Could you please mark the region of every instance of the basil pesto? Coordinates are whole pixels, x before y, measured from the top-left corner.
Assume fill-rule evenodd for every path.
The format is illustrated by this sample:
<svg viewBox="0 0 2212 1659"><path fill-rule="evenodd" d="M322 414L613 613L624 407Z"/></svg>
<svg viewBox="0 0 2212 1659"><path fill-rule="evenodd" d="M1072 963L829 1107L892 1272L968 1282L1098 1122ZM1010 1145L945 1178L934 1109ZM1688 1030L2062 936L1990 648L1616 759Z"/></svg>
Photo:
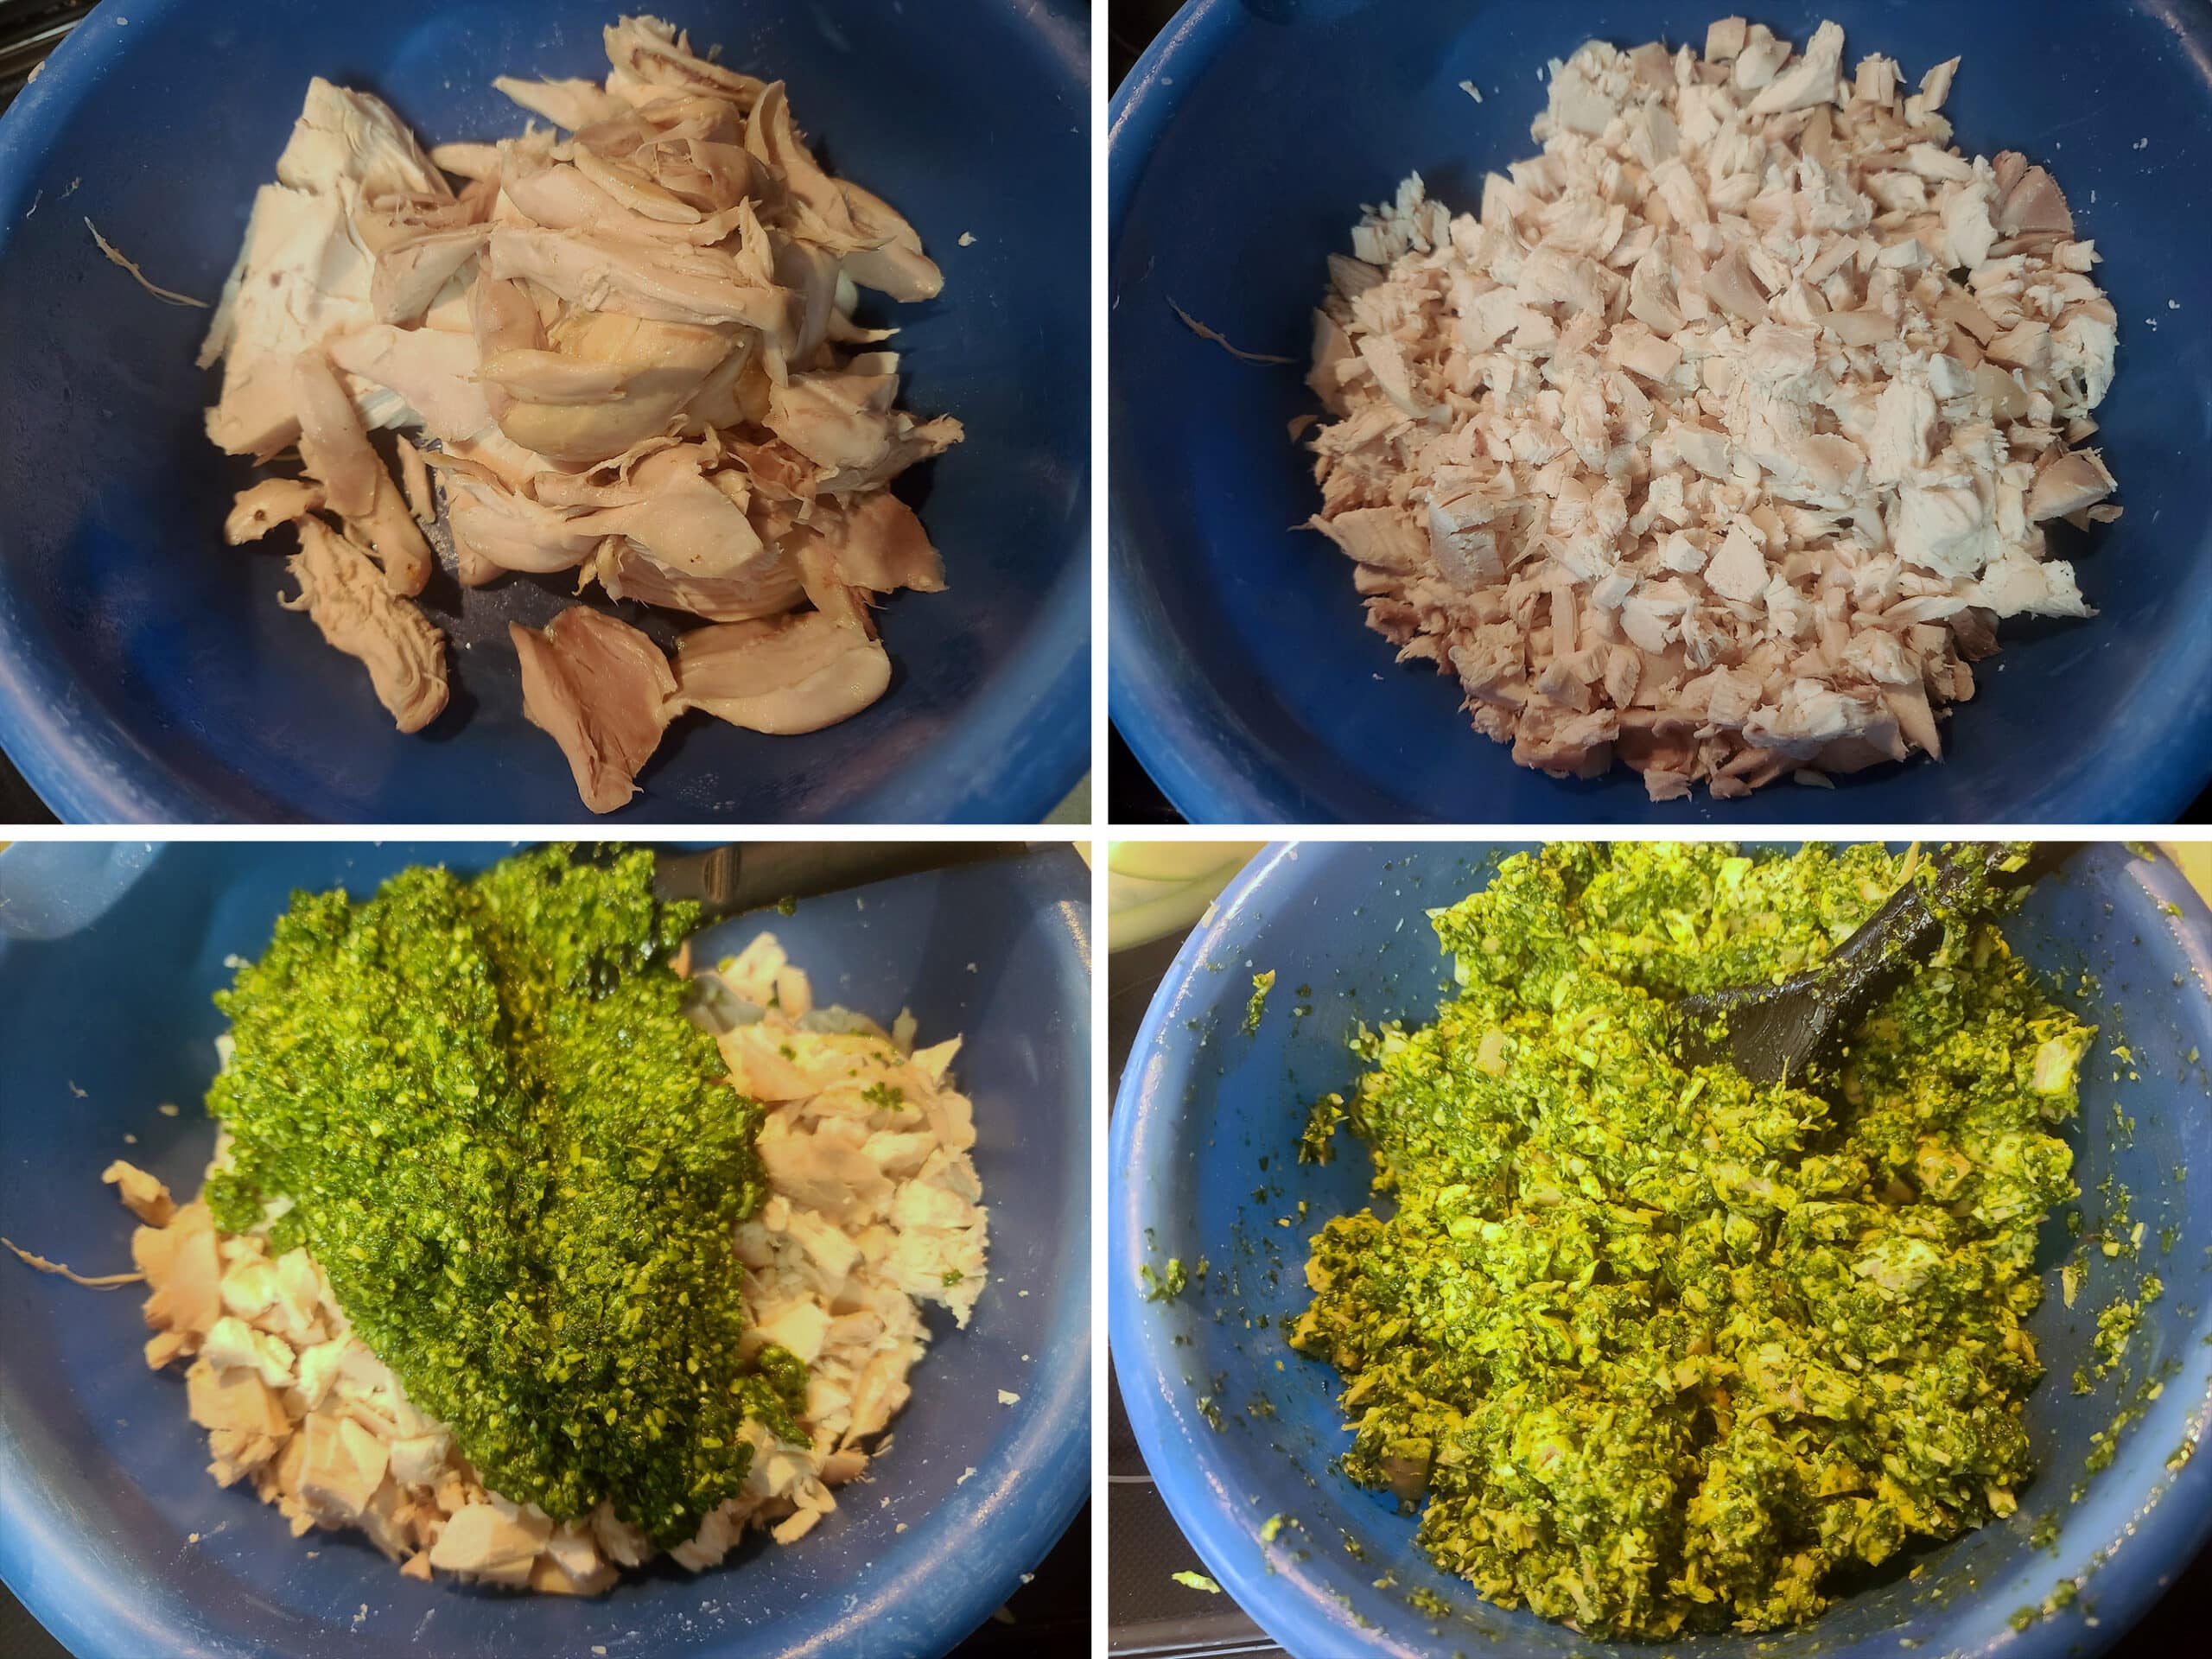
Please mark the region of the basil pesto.
<svg viewBox="0 0 2212 1659"><path fill-rule="evenodd" d="M1683 1069L1668 1003L1684 992L1775 979L1821 959L1910 873L1875 845L1753 858L1726 847L1615 843L1508 858L1488 887L1433 918L1460 987L1427 1027L1362 1031L1353 1046L1370 1067L1347 1099L1320 1102L1303 1156L1326 1156L1338 1114L1364 1139L1393 1211L1336 1218L1311 1241L1312 1301L1290 1340L1343 1373L1353 1479L1421 1498L1421 1543L1485 1597L1611 1637L1783 1627L1822 1611L1835 1573L2008 1515L2031 1469L2020 1402L2042 1370L2021 1321L2042 1294L2032 1262L2044 1213L2075 1196L2069 1152L2053 1130L2076 1110L2076 1068L2095 1031L2048 999L1993 924L1952 921L1939 955L1865 1021L1835 1074L1758 1088L1726 1066Z"/></svg>
<svg viewBox="0 0 2212 1659"><path fill-rule="evenodd" d="M655 902L651 854L641 849L590 862L558 846L512 858L471 880L437 868L410 868L358 905L341 892L296 894L266 951L217 997L235 1046L207 1103L231 1137L226 1161L205 1193L220 1227L244 1231L272 1215L271 1253L304 1244L321 1265L355 1330L423 1408L446 1422L488 1488L569 1521L605 1500L664 1548L690 1538L703 1515L741 1490L750 1460L747 1419L791 1435L805 1368L779 1349L740 1363L743 1317L730 1231L765 1196L753 1146L762 1109L734 1091L715 1040L683 1015L686 985L669 963L697 918L696 906Z"/></svg>

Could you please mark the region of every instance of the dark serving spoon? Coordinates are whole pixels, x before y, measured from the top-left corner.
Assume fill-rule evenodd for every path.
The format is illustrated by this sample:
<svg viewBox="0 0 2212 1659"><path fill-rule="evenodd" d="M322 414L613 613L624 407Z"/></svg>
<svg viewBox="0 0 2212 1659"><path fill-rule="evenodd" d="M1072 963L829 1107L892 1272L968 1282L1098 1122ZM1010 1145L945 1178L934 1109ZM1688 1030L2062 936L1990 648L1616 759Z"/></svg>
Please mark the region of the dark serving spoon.
<svg viewBox="0 0 2212 1659"><path fill-rule="evenodd" d="M701 905L702 923L933 869L1022 855L1029 843L943 841L916 842L834 842L730 843L702 851L658 851L652 888L662 901L689 900Z"/></svg>
<svg viewBox="0 0 2212 1659"><path fill-rule="evenodd" d="M1832 1058L1836 1046L1879 1000L1897 988L1932 952L1942 935L1943 916L1988 907L1981 893L2022 888L2055 870L2085 843L2036 842L2018 864L2005 868L2010 854L2000 843L1972 843L1938 854L1932 892L1908 880L1819 966L1772 984L1729 988L1688 995L1677 1002L1679 1051L1687 1065L1727 1063L1757 1084L1803 1077L1810 1065Z"/></svg>

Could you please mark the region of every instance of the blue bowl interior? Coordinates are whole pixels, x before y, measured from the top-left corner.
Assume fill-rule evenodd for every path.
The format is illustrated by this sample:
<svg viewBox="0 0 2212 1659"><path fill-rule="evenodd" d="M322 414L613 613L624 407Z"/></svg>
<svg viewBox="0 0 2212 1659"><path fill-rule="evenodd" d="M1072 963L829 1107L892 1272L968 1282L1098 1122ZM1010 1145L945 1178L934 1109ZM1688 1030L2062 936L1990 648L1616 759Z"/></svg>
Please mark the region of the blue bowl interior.
<svg viewBox="0 0 2212 1659"><path fill-rule="evenodd" d="M160 304L99 256L85 219L167 286L212 300L232 264L256 188L269 180L313 73L379 93L429 143L518 134L527 116L489 86L494 74L603 77L611 0L337 9L274 0L114 0L87 21L0 123L0 742L58 813L92 821L562 822L586 817L557 746L524 721L509 620L541 626L570 601L571 579L513 576L464 596L442 572L427 603L453 639L454 706L423 735L397 734L355 663L327 647L306 617L282 611L283 535L253 550L223 546L221 518L252 468L210 446L200 424L219 379L192 365L208 314ZM789 81L794 109L826 161L905 211L947 275L939 300L902 307L873 296L863 315L898 327L908 407L961 416L968 441L900 484L946 556L948 591L892 597L880 617L894 670L891 691L855 719L806 737L768 737L693 714L677 723L643 776L632 820L1035 821L1075 783L1088 756L1088 270L1075 254L1088 233L1087 22L1074 5L986 0L949 31L927 7L876 0L837 8L714 3L670 14L728 62ZM671 643L669 613L617 608Z"/></svg>
<svg viewBox="0 0 2212 1659"><path fill-rule="evenodd" d="M1342 1042L1357 1021L1425 1020L1448 990L1449 970L1424 913L1483 887L1504 850L1432 845L1310 844L1270 849L1237 880L1169 970L1133 1050L1113 1127L1108 1283L1114 1362L1135 1431L1166 1500L1211 1572L1279 1642L1306 1659L1364 1650L1412 1656L1459 1649L1529 1656L1658 1651L1593 1643L1526 1611L1503 1611L1429 1563L1393 1498L1351 1485L1335 1465L1344 1447L1334 1371L1288 1349L1281 1332L1311 1300L1302 1278L1308 1238L1327 1219L1368 1205L1370 1160L1347 1132L1329 1166L1299 1165L1295 1141L1315 1096L1347 1087L1361 1069ZM2026 1403L2039 1471L2014 1517L1917 1555L1918 1580L1891 1577L1858 1592L1815 1624L1769 1637L1700 1637L1668 1645L1719 1659L1788 1659L1821 1652L1893 1658L1907 1637L1930 1653L1981 1653L2011 1639L2009 1616L2085 1573L2075 1608L2036 1624L2008 1650L2024 1656L2092 1654L2122 1631L2212 1530L2212 1459L2169 1470L2169 1455L2199 1440L2212 1414L2212 1122L2202 1056L2212 1056L2212 916L2171 867L2103 845L2037 889L2006 931L2101 1027L2071 1141L2088 1227L2106 1211L2096 1186L2109 1175L2128 1188L2147 1233L2140 1266L2094 1255L2072 1311L2056 1292L2069 1241L2056 1217L2045 1236L2046 1299L2030 1325L2050 1372ZM2088 1354L2099 1310L2134 1289L2146 1267L2167 1287L2113 1376L2077 1398L2068 1381ZM2084 1476L2090 1440L2150 1378L2164 1384L2107 1471ZM1133 1294L1142 1264L1158 1272L1170 1255L1213 1270L1173 1303L1146 1302ZM1278 973L1256 1038L1241 1033L1253 973ZM1437 1593L1454 1611L1440 1623L1405 1599L1417 1587ZM2061 1526L2054 1549L2031 1546L2030 1529L2049 1513ZM2115 1137L2115 1108L2137 1120L2132 1141ZM1293 1520L1267 1545L1259 1530L1276 1513ZM1217 1402L1221 1428L1207 1426L1198 1395ZM2086 999L2069 995L2085 970L2097 982ZM2133 1066L2111 1057L2124 1039Z"/></svg>
<svg viewBox="0 0 2212 1659"><path fill-rule="evenodd" d="M1064 1530L1088 1490L1090 1066L1087 874L1071 852L1057 849L1007 864L914 877L712 929L702 946L719 956L770 926L812 975L819 996L884 1017L911 1005L924 1036L966 1033L957 1074L976 1103L977 1162L993 1214L992 1283L965 1332L943 1321L880 1470L810 1536L788 1549L750 1541L722 1567L696 1578L664 1563L594 1600L516 1596L404 1580L359 1535L320 1534L300 1541L245 1488L218 1489L176 1376L144 1369L137 1290L99 1294L5 1263L0 1300L0 1575L47 1626L85 1659L385 1653L477 1659L584 1654L598 1644L611 1656L938 1654L988 1617ZM106 849L0 852L0 892L66 881L103 912L53 943L0 942L0 1046L10 1058L0 1103L0 1233L86 1273L127 1266L130 1218L97 1179L108 1160L127 1156L187 1193L196 1190L213 1135L197 1103L214 1069L213 991L229 982L226 955L259 952L290 888L343 884L359 894L410 861L480 868L502 847L200 844L171 846L149 861L109 860Z"/></svg>
<svg viewBox="0 0 2212 1659"><path fill-rule="evenodd" d="M1111 664L1113 716L1155 779L1187 817L1213 822L1887 822L2171 821L2212 774L2212 478L2198 462L2212 426L2212 318L2203 273L2212 264L2212 12L2152 0L2019 8L2003 0L1834 3L1758 13L1801 45L1823 16L1846 27L1847 63L1876 50L1901 60L1911 84L1938 60L1964 54L1947 111L1969 154L2014 147L2051 168L2106 261L2096 272L2120 313L2119 377L2098 417L2126 516L2069 544L2094 620L2008 624L1974 699L1945 726L1946 762L1883 766L1816 797L1779 785L1744 801L1651 804L1633 772L1565 783L1517 766L1461 715L1457 682L1394 662L1387 643L1366 629L1344 558L1301 524L1318 505L1308 454L1285 436L1288 420L1319 409L1302 383L1327 251L1346 251L1358 204L1382 200L1411 170L1456 212L1477 206L1483 174L1536 151L1527 128L1546 101L1544 66L1590 38L1679 42L1721 11L1619 0L1563 8L1552 0L1192 0L1119 89L1111 122ZM1242 363L1184 327L1171 301L1247 349L1292 358L1287 367Z"/></svg>

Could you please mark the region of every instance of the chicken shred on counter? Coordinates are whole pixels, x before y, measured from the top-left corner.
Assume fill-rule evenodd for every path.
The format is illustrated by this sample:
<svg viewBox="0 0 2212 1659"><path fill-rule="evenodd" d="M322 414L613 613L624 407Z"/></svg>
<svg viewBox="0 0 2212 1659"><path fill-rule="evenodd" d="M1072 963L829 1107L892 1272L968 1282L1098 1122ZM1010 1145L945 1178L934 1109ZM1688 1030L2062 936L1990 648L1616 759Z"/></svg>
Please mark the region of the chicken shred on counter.
<svg viewBox="0 0 2212 1659"><path fill-rule="evenodd" d="M804 1442L781 1441L756 1420L744 1424L754 1452L743 1493L709 1512L696 1536L667 1552L695 1573L716 1565L755 1526L791 1544L836 1509L835 1490L864 1476L911 1391L907 1377L931 1340L920 1308L937 1305L964 1329L987 1283L988 1212L970 1154L976 1139L972 1107L950 1076L959 1038L917 1051L906 1015L889 1032L849 1010L815 1007L810 979L766 933L737 957L697 976L726 1027L718 1039L736 1088L770 1107L758 1145L771 1196L734 1233L732 1269L743 1274L748 1351L774 1344L805 1363ZM304 1247L272 1257L260 1232L223 1233L200 1199L178 1206L158 1179L119 1160L103 1174L139 1219L130 1251L147 1283L145 1363L156 1370L182 1362L189 1415L208 1435L211 1474L225 1487L245 1482L302 1535L313 1529L359 1529L410 1577L449 1573L468 1580L555 1593L596 1595L659 1552L604 1501L588 1518L557 1525L543 1510L486 1491L445 1426L413 1406L397 1379L354 1334L321 1269Z"/></svg>
<svg viewBox="0 0 2212 1659"><path fill-rule="evenodd" d="M224 532L237 545L292 523L324 591L352 595L365 558L389 593L324 635L368 664L376 694L410 731L446 706L443 636L415 606L445 544L461 588L572 571L607 595L784 642L747 652L744 694L662 700L652 721L639 715L639 687L674 673L662 648L632 628L631 646L661 659L658 671L549 677L566 613L543 632L514 627L529 717L558 739L592 810L616 810L672 717L695 708L764 732L808 732L849 716L883 694L891 675L870 612L886 593L943 590L944 563L912 512L885 492L898 474L962 441L961 423L899 409L899 357L853 316L864 287L903 302L933 298L943 281L912 226L878 196L823 171L798 132L785 88L694 56L686 36L659 19L632 16L605 29L606 81L496 79L518 108L553 123L500 141L424 147L381 100L315 79L271 183L262 187L200 354L223 378L207 429L219 448L266 462L296 452L302 477L268 478L241 493ZM398 703L390 643L402 640L410 678ZM397 476L370 441L376 430L396 432Z"/></svg>
<svg viewBox="0 0 2212 1659"><path fill-rule="evenodd" d="M1308 382L1331 416L1309 436L1323 505L1311 522L1349 556L1370 628L1460 683L1475 727L1553 776L1599 777L1618 761L1641 772L1651 798L1737 797L1785 774L1808 783L1942 747L1937 720L1968 697L2004 618L2090 616L2069 562L2050 556L2046 524L2110 523L2114 479L2087 440L2113 373L2116 316L2056 180L2018 152L1963 156L1942 112L1959 60L1939 64L1909 92L1893 60L1869 55L1847 73L1841 29L1823 22L1801 54L1764 27L1732 16L1712 25L1703 50L1588 43L1551 69L1548 106L1530 129L1542 153L1485 178L1478 213L1453 215L1413 175L1352 230L1353 255L1332 255Z"/></svg>

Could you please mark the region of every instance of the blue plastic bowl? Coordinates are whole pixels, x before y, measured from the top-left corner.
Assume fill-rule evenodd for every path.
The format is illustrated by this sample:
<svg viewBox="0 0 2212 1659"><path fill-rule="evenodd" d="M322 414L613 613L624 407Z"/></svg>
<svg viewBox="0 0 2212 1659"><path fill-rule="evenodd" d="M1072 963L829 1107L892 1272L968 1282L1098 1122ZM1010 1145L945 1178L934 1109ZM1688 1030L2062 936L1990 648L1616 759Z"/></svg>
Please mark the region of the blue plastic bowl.
<svg viewBox="0 0 2212 1659"><path fill-rule="evenodd" d="M622 10L617 0L476 0L456 5L332 6L303 0L109 0L79 27L0 126L0 746L62 818L95 822L552 823L587 818L557 746L524 721L508 621L541 625L570 601L563 579L512 576L457 603L449 579L433 588L432 615L454 638L454 706L424 735L397 734L355 664L277 602L290 586L275 554L222 545L223 513L253 468L213 449L200 426L218 380L192 365L208 314L157 303L98 254L86 218L164 285L213 299L233 259L256 188L269 180L312 74L377 92L429 143L518 133L526 117L489 86L494 74L604 76L601 29ZM962 417L968 441L901 484L946 555L948 591L894 597L880 619L894 673L887 695L854 720L805 737L767 737L696 715L679 723L645 771L629 821L1037 821L1077 782L1087 762L1089 599L1088 22L1073 0L976 0L950 29L932 6L888 0L821 6L718 0L661 10L730 61L791 82L793 107L827 159L908 214L947 276L938 301L906 307L874 298L863 314L899 326L908 406Z"/></svg>
<svg viewBox="0 0 2212 1659"><path fill-rule="evenodd" d="M1875 50L1902 60L1908 75L1963 54L1948 112L1969 153L2016 148L2051 168L2106 261L2096 272L2120 314L2119 378L2098 416L2126 516L2088 538L2079 579L2101 615L2089 622L2007 624L1975 698L1944 726L1947 760L1883 766L1816 796L1782 784L1741 801L1652 804L1632 772L1575 783L1519 768L1460 713L1458 685L1424 667L1395 667L1388 644L1365 628L1344 556L1300 524L1317 505L1308 454L1286 437L1287 422L1318 408L1302 382L1326 252L1345 251L1358 203L1382 200L1410 170L1455 210L1477 205L1483 174L1535 151L1528 124L1545 104L1544 66L1589 39L1681 41L1728 9L1628 0L1193 0L1159 36L1111 104L1110 661L1112 715L1154 778L1185 816L1205 822L1992 823L2172 821L2212 774L2212 10L2184 0L2102 0L2022 6L2009 0L1841 0L1758 14L1801 45L1823 16L1845 26L1848 61ZM1170 301L1248 349L1294 359L1281 368L1241 363L1183 326Z"/></svg>
<svg viewBox="0 0 2212 1659"><path fill-rule="evenodd" d="M517 1596L405 1580L358 1534L298 1539L247 1490L216 1487L176 1377L144 1369L138 1290L88 1291L0 1261L0 1578L79 1659L564 1659L602 1648L612 1659L941 1654L1001 1605L1064 1530L1087 1493L1089 1471L1090 1061L1087 874L1071 853L1057 849L1009 863L912 877L710 930L704 948L721 955L770 926L811 973L820 997L887 1016L911 1005L925 1033L965 1033L957 1075L978 1108L976 1161L992 1210L992 1283L965 1332L943 1320L887 1458L813 1535L787 1549L751 1541L722 1567L696 1577L664 1563L594 1600ZM61 938L0 939L0 1234L86 1273L127 1267L130 1219L97 1179L108 1160L127 1156L186 1193L196 1190L213 1133L197 1104L213 1072L225 957L261 951L292 887L344 885L359 895L412 861L480 868L500 846L173 844L148 861L106 846L17 848L0 854L0 896L17 932Z"/></svg>
<svg viewBox="0 0 2212 1659"><path fill-rule="evenodd" d="M2046 1298L2029 1325L2050 1371L2026 1402L2037 1474L2015 1516L1918 1556L1922 1574L1859 1590L1816 1622L1769 1637L1705 1637L1656 1647L1595 1643L1524 1611L1503 1611L1429 1563L1391 1496L1351 1486L1335 1463L1344 1448L1335 1371L1287 1348L1282 1333L1311 1300L1302 1278L1308 1238L1325 1220L1369 1205L1370 1159L1348 1133L1329 1166L1299 1165L1295 1142L1314 1096L1348 1087L1360 1068L1342 1041L1357 1021L1429 1019L1451 979L1424 912L1482 887L1507 847L1312 844L1270 848L1228 890L1164 978L1131 1052L1112 1124L1108 1263L1110 1345L1129 1421L1163 1497L1216 1580L1299 1659L1368 1653L1425 1659L1446 1651L1640 1659L1667 1650L1702 1659L1897 1659L1901 1653L2087 1659L2122 1633L2212 1535L2212 1456L2168 1467L2212 1428L2212 1119L2203 1057L2212 1057L2212 916L2173 867L2100 846L2037 888L2006 932L2031 963L2071 988L2085 969L2100 982L2085 1012L2101 1024L2070 1140L2088 1216L2103 1214L2097 1183L2116 1176L2146 1225L2143 1259L2167 1287L2126 1353L2127 1376L2076 1398L2067 1381L2088 1356L2098 1311L2138 1282L2128 1262L2094 1260L2074 1310L2063 1306L2056 1280L2069 1243L2056 1219L2044 1240ZM2075 1503L2092 1433L2112 1424L2121 1392L2155 1375L2164 1389ZM1210 1261L1209 1275L1172 1303L1141 1300L1139 1268ZM2082 1581L2074 1606L2015 1634L2009 1618L2073 1577ZM1256 1037L1241 1033L1254 972L1278 974ZM1453 1609L1440 1624L1407 1602L1422 1588ZM2034 1548L2030 1529L2048 1512L2060 1523L2054 1548ZM2113 1144L2115 1104L2137 1120L2132 1143ZM1295 1522L1264 1544L1261 1528L1278 1513ZM1223 1415L1216 1429L1198 1407L1204 1395ZM2133 1060L2111 1057L2123 1037Z"/></svg>

